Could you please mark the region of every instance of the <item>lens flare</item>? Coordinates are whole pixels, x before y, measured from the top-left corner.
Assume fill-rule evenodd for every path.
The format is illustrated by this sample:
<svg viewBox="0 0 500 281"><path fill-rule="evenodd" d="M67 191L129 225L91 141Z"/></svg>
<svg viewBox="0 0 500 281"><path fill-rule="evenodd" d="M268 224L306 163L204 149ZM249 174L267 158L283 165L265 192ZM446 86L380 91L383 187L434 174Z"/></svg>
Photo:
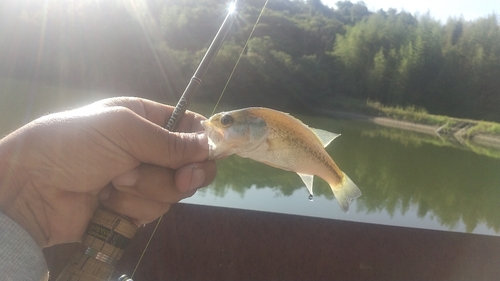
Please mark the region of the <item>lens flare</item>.
<svg viewBox="0 0 500 281"><path fill-rule="evenodd" d="M228 11L230 14L235 12L236 8L236 2L231 2L228 6Z"/></svg>

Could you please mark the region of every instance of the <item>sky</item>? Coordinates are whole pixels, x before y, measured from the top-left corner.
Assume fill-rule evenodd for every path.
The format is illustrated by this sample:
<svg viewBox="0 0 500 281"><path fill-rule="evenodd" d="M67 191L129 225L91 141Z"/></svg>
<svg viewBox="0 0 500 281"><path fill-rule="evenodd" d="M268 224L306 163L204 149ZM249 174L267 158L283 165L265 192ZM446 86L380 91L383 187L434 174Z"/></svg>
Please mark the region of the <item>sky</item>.
<svg viewBox="0 0 500 281"><path fill-rule="evenodd" d="M493 13L500 14L500 0L409 0L363 0L365 4L370 11L376 11L380 9L387 10L390 8L394 8L399 11L404 10L413 14L417 12L420 14L425 14L428 10L432 17L443 22L444 24L449 17L458 17L463 16L465 20L472 20L489 15ZM335 3L340 0L321 0L326 5L335 8ZM358 0L351 0L354 4Z"/></svg>

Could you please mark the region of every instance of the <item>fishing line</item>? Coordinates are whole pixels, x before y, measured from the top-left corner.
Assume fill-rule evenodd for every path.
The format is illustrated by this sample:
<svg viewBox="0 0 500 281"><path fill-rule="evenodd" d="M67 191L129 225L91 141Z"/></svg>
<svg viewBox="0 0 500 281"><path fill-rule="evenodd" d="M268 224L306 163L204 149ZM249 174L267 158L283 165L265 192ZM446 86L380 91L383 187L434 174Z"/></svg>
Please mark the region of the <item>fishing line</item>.
<svg viewBox="0 0 500 281"><path fill-rule="evenodd" d="M212 115L219 103L233 75L238 64L242 57L245 50L262 15L269 0L266 0L254 25L251 31L249 36L246 41L244 46L230 75L216 104L213 110ZM163 217L163 215L158 218L158 219L156 224L148 240L130 277L133 278L151 242L153 237L156 232ZM195 72L195 76L191 79L197 77ZM198 84L202 84L199 81ZM175 122L172 126L175 126ZM176 107L176 110L179 105ZM182 96L181 99L182 101ZM173 114L174 115L175 111Z"/></svg>
<svg viewBox="0 0 500 281"><path fill-rule="evenodd" d="M220 95L217 101L211 114L212 115L214 114L216 109L219 104L234 73L236 68L238 65L243 55L245 50L247 47L248 43L252 36L256 28L257 24L258 24L267 4L269 0L266 0L256 21L244 45L236 62Z"/></svg>
<svg viewBox="0 0 500 281"><path fill-rule="evenodd" d="M130 277L131 279L133 278L135 273L143 258L145 253L146 252L159 225L163 217L163 215L161 215L158 219L156 224L151 235L150 236L144 249L142 252L140 257Z"/></svg>

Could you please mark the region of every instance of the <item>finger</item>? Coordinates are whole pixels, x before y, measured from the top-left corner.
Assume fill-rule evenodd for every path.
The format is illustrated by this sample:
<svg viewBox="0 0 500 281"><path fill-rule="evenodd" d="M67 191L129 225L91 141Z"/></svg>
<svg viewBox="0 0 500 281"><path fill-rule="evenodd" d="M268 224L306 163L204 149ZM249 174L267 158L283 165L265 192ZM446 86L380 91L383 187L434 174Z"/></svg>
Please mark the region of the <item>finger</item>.
<svg viewBox="0 0 500 281"><path fill-rule="evenodd" d="M170 132L147 120L141 117L134 112L124 107L106 109L100 116L94 118L92 124L99 134L105 137L119 147L133 156L141 162L153 164L176 169L189 163L197 162L201 162L208 158L208 141L206 135L202 134ZM104 119L102 115L107 115Z"/></svg>
<svg viewBox="0 0 500 281"><path fill-rule="evenodd" d="M145 99L133 97L119 97L117 98L112 98L103 100L97 103L100 106L105 106L109 107L118 106L123 106L133 111L137 114L162 127L165 126L175 107ZM194 132L203 131L203 128L200 122L207 119L204 116L187 110L180 120L175 130L181 132Z"/></svg>
<svg viewBox="0 0 500 281"><path fill-rule="evenodd" d="M189 111L186 111L186 112L181 118L179 122L175 128L174 127L174 131L185 132L201 132L205 130L203 126L201 125L201 121L208 119L203 116L197 113Z"/></svg>
<svg viewBox="0 0 500 281"><path fill-rule="evenodd" d="M120 191L145 199L158 201L166 203L175 203L185 198L192 196L195 192L183 192L176 188L175 181L175 171L173 170L153 165L143 164L135 169L125 173L119 176L112 181L114 188Z"/></svg>
<svg viewBox="0 0 500 281"><path fill-rule="evenodd" d="M158 103L145 99L139 99L144 109L145 115L147 119L152 121L161 126L164 127L174 111L174 107ZM184 132L197 132L205 130L201 125L201 121L206 120L205 117L197 113L187 110L186 110L179 121L176 127L173 131Z"/></svg>
<svg viewBox="0 0 500 281"><path fill-rule="evenodd" d="M125 192L120 191L109 185L103 189L99 195L101 204L107 209L116 213L126 216L139 225L145 224L153 221L168 211L171 205L170 203L166 203L153 200L144 199Z"/></svg>
<svg viewBox="0 0 500 281"><path fill-rule="evenodd" d="M211 183L214 179L217 171L217 167L215 161L207 161L203 162L197 163L187 165L177 170L175 174L175 185L179 191L184 192L195 190L201 187L204 187Z"/></svg>

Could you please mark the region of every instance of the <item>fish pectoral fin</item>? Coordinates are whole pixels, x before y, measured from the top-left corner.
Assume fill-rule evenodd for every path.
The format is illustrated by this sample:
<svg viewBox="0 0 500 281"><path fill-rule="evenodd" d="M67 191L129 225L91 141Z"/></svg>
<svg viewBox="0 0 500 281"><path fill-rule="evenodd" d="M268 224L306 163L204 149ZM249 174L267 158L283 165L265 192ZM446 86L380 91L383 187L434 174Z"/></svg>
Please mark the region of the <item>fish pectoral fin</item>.
<svg viewBox="0 0 500 281"><path fill-rule="evenodd" d="M339 136L341 135L329 132L324 130L312 128L310 128L315 134L319 139L323 145L323 147L324 147L328 146L331 142L332 141Z"/></svg>
<svg viewBox="0 0 500 281"><path fill-rule="evenodd" d="M312 194L313 196L313 181L314 177L313 175L297 173L299 175L306 186L311 196Z"/></svg>

